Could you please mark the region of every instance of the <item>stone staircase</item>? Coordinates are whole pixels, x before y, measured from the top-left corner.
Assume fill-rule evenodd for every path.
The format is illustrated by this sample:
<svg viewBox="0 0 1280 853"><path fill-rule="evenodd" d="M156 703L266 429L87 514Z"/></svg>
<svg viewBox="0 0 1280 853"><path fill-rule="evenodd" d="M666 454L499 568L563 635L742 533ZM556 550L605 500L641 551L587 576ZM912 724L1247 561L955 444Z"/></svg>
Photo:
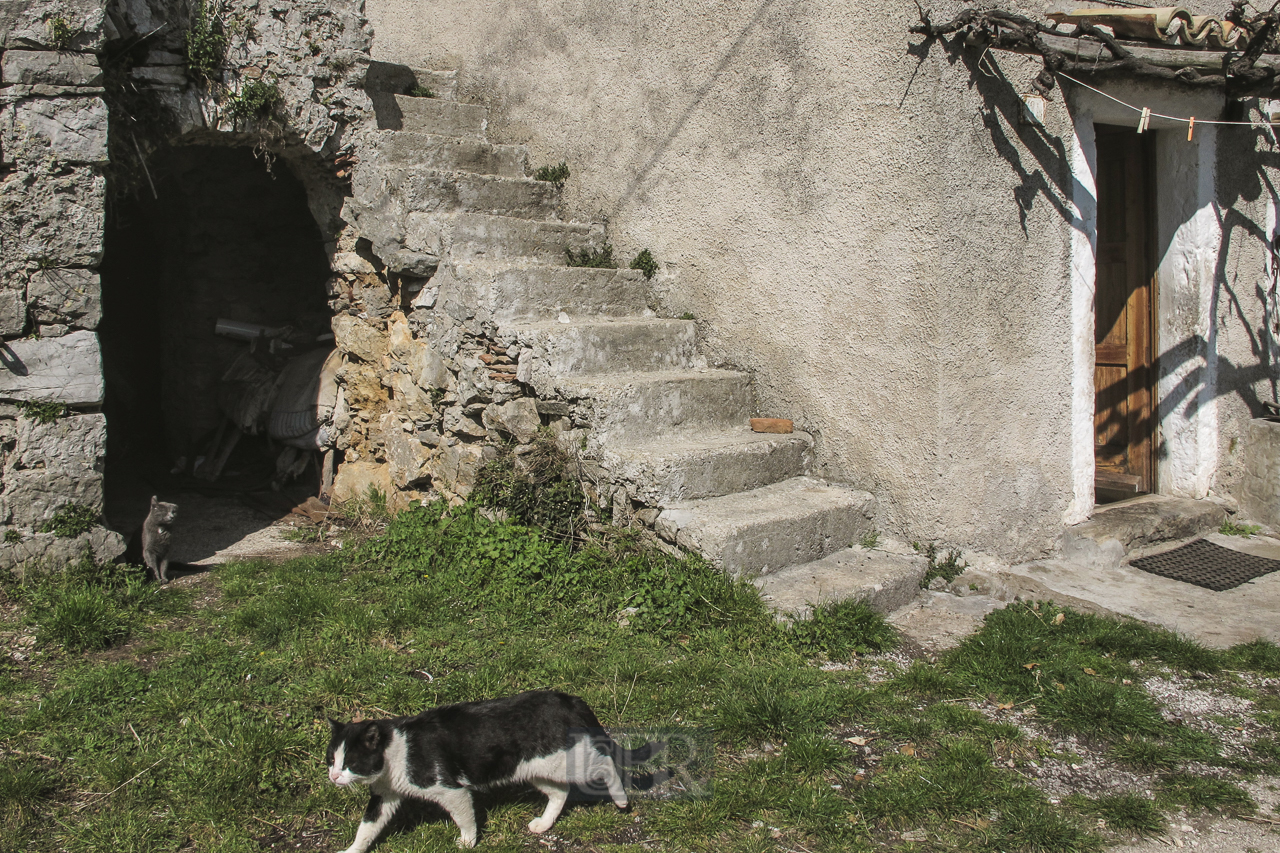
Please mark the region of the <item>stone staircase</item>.
<svg viewBox="0 0 1280 853"><path fill-rule="evenodd" d="M756 434L747 425L757 408L750 375L739 371L709 368L698 351L694 321L655 317L648 282L636 271L566 267L565 250L598 247L606 239L602 225L560 220L560 191L554 184L529 179L527 150L486 140L486 109L449 99L457 84L449 73L415 71L415 81L446 97L425 98L373 93L383 129L355 177L349 218L392 272L420 275L439 265L413 305L446 313L468 327L490 324L501 351L518 354L517 380L536 394L539 412L565 415L573 441L598 467L616 514L639 516L666 540L702 554L734 576L762 577L784 571L813 580L807 564L826 559L819 570L865 562L863 549L848 549L873 525L877 504L872 494L810 477L814 440L807 434ZM878 603L884 610L898 606L918 591L918 567L907 559L900 592Z"/></svg>

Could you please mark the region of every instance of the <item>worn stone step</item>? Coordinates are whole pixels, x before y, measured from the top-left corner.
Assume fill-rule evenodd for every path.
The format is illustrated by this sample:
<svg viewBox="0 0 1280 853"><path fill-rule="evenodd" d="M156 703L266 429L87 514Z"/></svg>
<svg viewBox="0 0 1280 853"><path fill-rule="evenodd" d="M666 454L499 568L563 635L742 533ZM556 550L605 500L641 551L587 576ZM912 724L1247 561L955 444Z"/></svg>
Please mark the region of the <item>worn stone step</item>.
<svg viewBox="0 0 1280 853"><path fill-rule="evenodd" d="M664 438L635 445L610 445L601 449L601 465L609 474L612 482L624 484L632 498L652 506L666 506L677 502L724 495L751 490L804 474L811 462L813 438L802 431L785 435L756 433L745 427L683 439Z"/></svg>
<svg viewBox="0 0 1280 853"><path fill-rule="evenodd" d="M1226 511L1218 504L1208 501L1160 495L1146 495L1141 497L1097 508L1089 520L1065 529L1063 535L1063 558L1071 562L1102 568L1118 567L1129 551L1167 541L1188 538L1204 532L1217 530L1226 518Z"/></svg>
<svg viewBox="0 0 1280 853"><path fill-rule="evenodd" d="M701 368L696 370L642 372L560 377L550 381L531 381L540 396L558 395L572 401L580 401L579 416L591 423L594 440L603 443L636 443L662 436L691 436L706 431L724 431L747 422L753 407L750 375L733 371Z"/></svg>
<svg viewBox="0 0 1280 853"><path fill-rule="evenodd" d="M904 549L865 548L854 546L837 551L818 560L785 568L753 580L766 604L782 617L810 618L813 607L851 599L864 602L878 612L886 615L910 603L920 594L922 581L927 570L927 559L916 554L900 552Z"/></svg>
<svg viewBox="0 0 1280 853"><path fill-rule="evenodd" d="M399 127L392 127L388 129L443 135L443 136L485 138L488 112L486 107L437 98L425 98L394 94L394 103L399 112Z"/></svg>
<svg viewBox="0 0 1280 853"><path fill-rule="evenodd" d="M535 180L429 169L397 167L357 169L353 186L353 196L365 204L384 195L397 202L405 214L420 213L440 214L459 213L485 214L534 219L555 219L562 194L552 183Z"/></svg>
<svg viewBox="0 0 1280 853"><path fill-rule="evenodd" d="M875 498L869 493L807 477L798 477L745 492L673 504L664 509L655 525L659 534L684 548L698 552L733 576L764 576L790 566L817 560L849 546L874 525Z"/></svg>
<svg viewBox="0 0 1280 853"><path fill-rule="evenodd" d="M521 345L530 349L521 360L522 380L537 383L540 378L584 374L686 369L696 367L696 327L693 321L662 319L647 317L604 317L573 319L566 315L561 319L501 328L500 333L514 336Z"/></svg>
<svg viewBox="0 0 1280 853"><path fill-rule="evenodd" d="M461 171L512 178L523 178L527 175L528 153L524 146L494 144L480 140L406 131L384 131L379 134L374 148L382 166L406 166L445 171Z"/></svg>
<svg viewBox="0 0 1280 853"><path fill-rule="evenodd" d="M562 267L566 260L565 249L572 248L575 252L597 247L604 242L604 227L599 224L532 219L471 213L441 214L413 213L406 217L406 245L421 246L423 250L447 252L455 264L545 264Z"/></svg>
<svg viewBox="0 0 1280 853"><path fill-rule="evenodd" d="M648 284L640 272L628 270L477 264L450 264L441 267L430 283L440 303L452 314L496 322L502 328L515 324L555 319L563 312L572 317L591 316L625 316L639 314L647 310Z"/></svg>

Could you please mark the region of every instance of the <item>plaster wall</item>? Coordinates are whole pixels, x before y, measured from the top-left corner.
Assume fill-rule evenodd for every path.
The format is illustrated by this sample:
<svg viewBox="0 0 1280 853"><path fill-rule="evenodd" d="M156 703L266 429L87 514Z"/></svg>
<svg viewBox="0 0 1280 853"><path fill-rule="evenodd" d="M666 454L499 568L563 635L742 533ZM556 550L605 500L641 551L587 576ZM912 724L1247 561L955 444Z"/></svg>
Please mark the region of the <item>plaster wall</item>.
<svg viewBox="0 0 1280 853"><path fill-rule="evenodd" d="M979 56L939 44L912 49L905 29L917 16L911 3L834 4L789 0L651 2L376 0L368 4L376 59L460 71L460 98L489 106L491 139L530 145L535 165L566 160L571 168L567 214L580 219L606 219L617 256L627 258L648 246L663 264L664 314L693 313L711 358L755 371L762 414L789 417L818 435L823 474L873 490L881 498L884 528L913 538L958 541L1018 557L1052 549L1064 519L1080 516L1073 502L1073 309L1066 267L1076 213L1070 202L1069 116L1055 100L1043 129L1019 125L1017 92L1028 88L1036 63L1011 55ZM934 10L940 20L959 4Z"/></svg>

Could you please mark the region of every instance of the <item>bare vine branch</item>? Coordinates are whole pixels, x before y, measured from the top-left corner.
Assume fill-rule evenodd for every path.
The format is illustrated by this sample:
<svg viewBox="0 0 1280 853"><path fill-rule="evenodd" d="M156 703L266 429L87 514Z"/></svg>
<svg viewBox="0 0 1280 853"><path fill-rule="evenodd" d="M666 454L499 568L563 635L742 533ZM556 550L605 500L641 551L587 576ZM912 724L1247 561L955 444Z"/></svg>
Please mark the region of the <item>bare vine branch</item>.
<svg viewBox="0 0 1280 853"><path fill-rule="evenodd" d="M947 23L933 24L930 11L917 4L920 21L908 30L929 39L960 40L965 46L985 49L990 47L1041 56L1044 66L1032 84L1039 94L1046 95L1055 87L1057 74L1105 76L1120 74L1157 79L1199 87L1222 87L1230 98L1276 93L1280 65L1258 63L1264 53L1280 52L1280 15L1276 7L1251 15L1246 10L1248 0L1233 0L1233 8L1222 19L1244 30L1246 46L1243 51L1223 50L1220 70L1209 70L1188 66L1179 68L1153 63L1124 46L1113 35L1092 24L1081 23L1068 30L1003 10L964 9ZM1085 61L1050 45L1044 36L1078 39L1105 49L1110 58Z"/></svg>

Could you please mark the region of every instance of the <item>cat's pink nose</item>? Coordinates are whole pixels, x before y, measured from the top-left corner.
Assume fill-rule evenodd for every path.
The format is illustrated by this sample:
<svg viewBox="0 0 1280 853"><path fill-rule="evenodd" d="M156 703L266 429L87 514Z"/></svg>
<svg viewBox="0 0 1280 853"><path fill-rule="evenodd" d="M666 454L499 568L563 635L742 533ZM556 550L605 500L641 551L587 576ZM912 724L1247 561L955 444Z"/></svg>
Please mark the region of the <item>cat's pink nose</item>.
<svg viewBox="0 0 1280 853"><path fill-rule="evenodd" d="M328 771L328 775L331 781L338 783L341 775L341 771L332 768Z"/></svg>

